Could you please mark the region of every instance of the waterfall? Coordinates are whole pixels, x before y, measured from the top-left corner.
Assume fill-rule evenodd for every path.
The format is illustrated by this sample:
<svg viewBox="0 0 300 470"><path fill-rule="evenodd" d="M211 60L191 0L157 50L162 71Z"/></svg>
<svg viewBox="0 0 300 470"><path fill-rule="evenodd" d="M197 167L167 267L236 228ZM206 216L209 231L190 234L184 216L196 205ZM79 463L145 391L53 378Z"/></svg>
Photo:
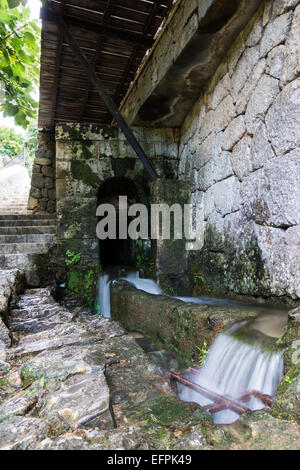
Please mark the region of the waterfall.
<svg viewBox="0 0 300 470"><path fill-rule="evenodd" d="M99 297L99 307L101 315L106 318L110 318L111 316L110 294L110 284L111 282L108 274L103 274L99 279L98 289Z"/></svg>
<svg viewBox="0 0 300 470"><path fill-rule="evenodd" d="M163 295L163 292L155 281L148 279L140 278L138 272L128 274L126 277L121 278L121 280L124 280L134 285L137 289L142 290L150 294L159 295Z"/></svg>
<svg viewBox="0 0 300 470"><path fill-rule="evenodd" d="M110 285L112 281L109 274L103 274L99 279L98 287L99 305L99 313L106 318L111 318L110 290ZM153 280L140 278L138 272L133 272L124 277L120 278L120 280L124 280L133 284L136 288L144 291L151 294L158 295L163 293L159 286Z"/></svg>
<svg viewBox="0 0 300 470"><path fill-rule="evenodd" d="M210 349L204 365L197 373L193 373L185 377L190 380L218 394L238 402L238 399L247 392L255 390L267 395L275 396L277 386L283 375L283 356L281 352L269 352L261 348L259 344L254 345L248 344L235 338L235 334L239 328L244 326L247 322L242 322L233 326L225 332L219 335L213 344ZM203 406L213 403L209 400L198 393L178 383L178 395L181 400L188 402L194 402ZM228 424L233 422L240 418L238 414L230 410L224 410L213 415L215 424ZM252 397L243 404L252 410L258 410L265 407L259 399Z"/></svg>

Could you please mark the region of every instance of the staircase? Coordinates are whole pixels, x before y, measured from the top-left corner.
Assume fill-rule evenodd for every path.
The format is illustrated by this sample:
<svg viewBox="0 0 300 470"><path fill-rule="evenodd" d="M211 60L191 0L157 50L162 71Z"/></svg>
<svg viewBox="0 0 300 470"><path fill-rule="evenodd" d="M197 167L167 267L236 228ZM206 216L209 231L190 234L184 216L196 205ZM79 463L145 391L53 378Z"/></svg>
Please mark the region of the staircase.
<svg viewBox="0 0 300 470"><path fill-rule="evenodd" d="M15 208L13 214L11 205L6 212L1 209L0 220L0 269L7 268L17 268L24 271L28 284L32 286L38 286L40 281L38 274L39 268L43 262L40 255L45 255L54 244L54 237L56 229L56 215L43 213L34 214L27 212L18 212Z"/></svg>
<svg viewBox="0 0 300 470"><path fill-rule="evenodd" d="M26 194L14 195L10 197L1 197L0 202L0 214L19 214L23 213L27 211L28 196L27 192Z"/></svg>

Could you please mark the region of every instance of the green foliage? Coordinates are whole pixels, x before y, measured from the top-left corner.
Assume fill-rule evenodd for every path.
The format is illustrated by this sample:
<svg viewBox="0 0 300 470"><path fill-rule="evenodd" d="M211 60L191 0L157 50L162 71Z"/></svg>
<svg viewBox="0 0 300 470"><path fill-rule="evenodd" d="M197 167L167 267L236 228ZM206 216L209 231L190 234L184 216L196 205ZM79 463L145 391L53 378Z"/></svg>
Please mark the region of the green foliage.
<svg viewBox="0 0 300 470"><path fill-rule="evenodd" d="M172 286L168 286L168 290L170 294L174 296L175 295L175 291L173 287Z"/></svg>
<svg viewBox="0 0 300 470"><path fill-rule="evenodd" d="M284 381L287 383L292 383L293 381L294 380L290 377L289 376L285 376Z"/></svg>
<svg viewBox="0 0 300 470"><path fill-rule="evenodd" d="M145 276L150 278L153 277L154 262L152 261L151 257L146 255L144 251L143 245L143 241L141 239L137 239L139 240L136 240L136 268L143 271L143 273Z"/></svg>
<svg viewBox="0 0 300 470"><path fill-rule="evenodd" d="M276 345L279 346L279 347L284 345L285 343L283 338L282 337L280 338L276 341Z"/></svg>
<svg viewBox="0 0 300 470"><path fill-rule="evenodd" d="M81 258L81 254L80 253L72 252L69 250L67 250L66 253L66 257L65 262L66 266L72 266L78 264Z"/></svg>
<svg viewBox="0 0 300 470"><path fill-rule="evenodd" d="M203 285L205 281L204 276L200 273L193 273L193 277L194 283L196 286L197 284L201 286Z"/></svg>
<svg viewBox="0 0 300 470"><path fill-rule="evenodd" d="M67 285L67 289L66 293L73 296L80 297L90 310L97 313L98 309L97 288L99 276L102 270L101 266L92 269L91 268L85 269L78 269L70 271L69 275L69 279ZM66 255L65 264L69 267L77 265L80 261L81 257L81 254L74 251L67 250Z"/></svg>
<svg viewBox="0 0 300 470"><path fill-rule="evenodd" d="M4 117L9 116L13 116L16 125L20 125L24 128L28 127L36 117L37 113L37 102L33 99L32 95L39 81L40 32L40 28L37 20L30 20L30 12L29 8L25 7L26 0L0 0L0 82L4 83L5 95L4 102L0 104Z"/></svg>
<svg viewBox="0 0 300 470"><path fill-rule="evenodd" d="M198 351L198 361L201 366L205 363L206 357L208 353L207 342L208 341L204 340L203 343L202 347L196 346L196 347Z"/></svg>
<svg viewBox="0 0 300 470"><path fill-rule="evenodd" d="M17 133L14 129L6 127L0 127L0 156L7 156L11 158L17 156L21 151L23 147L24 137L20 134Z"/></svg>

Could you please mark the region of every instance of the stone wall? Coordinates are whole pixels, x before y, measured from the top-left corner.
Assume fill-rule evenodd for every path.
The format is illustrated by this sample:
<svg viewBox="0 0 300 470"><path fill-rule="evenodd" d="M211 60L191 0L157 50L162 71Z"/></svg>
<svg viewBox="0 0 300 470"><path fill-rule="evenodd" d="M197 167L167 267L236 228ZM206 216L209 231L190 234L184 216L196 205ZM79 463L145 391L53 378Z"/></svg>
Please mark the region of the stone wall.
<svg viewBox="0 0 300 470"><path fill-rule="evenodd" d="M99 264L99 245L96 233L97 220L96 215L98 192L104 182L115 177L124 177L146 187L150 181L143 166L128 143L125 137L116 126L104 126L89 124L62 124L56 126L56 177L57 199L57 238L60 256L64 258L66 250L81 252L81 264L94 265ZM134 133L149 158L152 162L159 176L169 178L177 178L178 172L178 143L177 132L172 129L155 130L134 128Z"/></svg>
<svg viewBox="0 0 300 470"><path fill-rule="evenodd" d="M205 218L205 247L200 253L194 252L190 259L191 271L200 271L217 289L247 295L284 296L298 300L300 296L300 148L300 77L300 9L299 0L275 0L264 2L254 18L241 33L184 123L181 131L179 178L192 180L192 201L204 204Z"/></svg>
<svg viewBox="0 0 300 470"><path fill-rule="evenodd" d="M55 170L55 147L54 136L48 133L40 132L38 136L38 146L35 154L35 158L32 173L31 187L28 204L28 209L37 212L45 212L54 213L56 210L56 193Z"/></svg>

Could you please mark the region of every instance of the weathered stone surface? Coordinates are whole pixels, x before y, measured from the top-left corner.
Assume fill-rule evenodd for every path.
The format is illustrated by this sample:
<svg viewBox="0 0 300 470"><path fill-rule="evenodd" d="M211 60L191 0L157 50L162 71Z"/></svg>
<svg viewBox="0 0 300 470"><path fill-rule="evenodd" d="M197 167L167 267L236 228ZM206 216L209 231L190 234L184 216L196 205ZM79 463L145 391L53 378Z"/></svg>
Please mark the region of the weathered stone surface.
<svg viewBox="0 0 300 470"><path fill-rule="evenodd" d="M249 134L254 134L262 120L264 119L265 114L270 106L274 101L280 90L279 87L279 82L275 79L264 74L259 81L251 97L247 106L245 118L246 126Z"/></svg>
<svg viewBox="0 0 300 470"><path fill-rule="evenodd" d="M219 82L212 93L211 104L212 109L216 109L216 108L225 97L229 94L231 87L231 83L230 78L228 72Z"/></svg>
<svg viewBox="0 0 300 470"><path fill-rule="evenodd" d="M293 19L291 31L285 48L285 57L281 79L281 84L284 85L293 80L299 75L300 67L300 50L299 46L300 26L300 4L295 10Z"/></svg>
<svg viewBox="0 0 300 470"><path fill-rule="evenodd" d="M225 129L236 115L236 113L231 96L227 96L217 107L215 111L214 122L214 128L217 133Z"/></svg>
<svg viewBox="0 0 300 470"><path fill-rule="evenodd" d="M253 47L251 48L247 48L241 57L237 65L236 69L232 78L232 87L231 92L234 102L236 102L240 92L243 88L247 80L255 66L259 60L259 52L257 47Z"/></svg>
<svg viewBox="0 0 300 470"><path fill-rule="evenodd" d="M37 207L39 202L38 199L35 198L31 196L29 197L28 206L28 210L32 210L36 208Z"/></svg>
<svg viewBox="0 0 300 470"><path fill-rule="evenodd" d="M251 143L251 138L247 135L233 148L232 155L232 167L235 174L240 180L249 175L253 169L253 165L251 157L250 147Z"/></svg>
<svg viewBox="0 0 300 470"><path fill-rule="evenodd" d="M280 45L271 50L267 57L266 69L266 73L270 74L273 77L280 80L282 72L285 58L285 50L286 50L285 46L281 45Z"/></svg>
<svg viewBox="0 0 300 470"><path fill-rule="evenodd" d="M272 21L266 26L262 40L260 46L260 54L262 58L273 48L286 40L288 36L292 16L290 12L276 18Z"/></svg>
<svg viewBox="0 0 300 470"><path fill-rule="evenodd" d="M33 187L40 189L44 187L45 179L43 175L38 173L39 174L33 174L32 177L31 183Z"/></svg>
<svg viewBox="0 0 300 470"><path fill-rule="evenodd" d="M193 159L194 161L194 168L199 169L212 159L215 154L221 152L220 143L220 134L218 135L213 132L197 147L196 152Z"/></svg>
<svg viewBox="0 0 300 470"><path fill-rule="evenodd" d="M8 309L10 300L14 298L15 299L17 295L20 291L22 287L23 279L21 274L18 269L1 269L0 272L0 316L6 314Z"/></svg>
<svg viewBox="0 0 300 470"><path fill-rule="evenodd" d="M217 429L208 432L208 438L212 445L216 446L221 449L234 450L295 450L299 449L299 427L296 422L280 420L272 417L265 411L257 411L257 412L241 417L240 422L236 423L229 427L221 426Z"/></svg>
<svg viewBox="0 0 300 470"><path fill-rule="evenodd" d="M2 404L0 406L0 417L1 415L0 421L5 420L13 416L23 416L27 414L35 405L37 401L37 397L33 395L29 396L24 395L22 396L17 396L7 400Z"/></svg>
<svg viewBox="0 0 300 470"><path fill-rule="evenodd" d="M287 152L300 146L300 117L299 113L300 91L300 79L297 79L286 86L276 99L269 110L266 119L266 125L268 136L278 156Z"/></svg>
<svg viewBox="0 0 300 470"><path fill-rule="evenodd" d="M52 161L50 159L44 158L35 158L34 163L36 165L44 166L48 166L51 165Z"/></svg>
<svg viewBox="0 0 300 470"><path fill-rule="evenodd" d="M224 216L239 209L240 201L240 184L237 178L232 176L224 181L219 182L214 185L214 194L215 206L218 212L220 212Z"/></svg>
<svg viewBox="0 0 300 470"><path fill-rule="evenodd" d="M253 93L258 82L265 71L266 61L264 58L257 63L245 84L245 85L237 97L236 106L237 113L240 114L245 113L248 102Z"/></svg>
<svg viewBox="0 0 300 470"><path fill-rule="evenodd" d="M40 419L15 416L0 423L0 450L34 450L39 441L47 436L49 429L49 425Z"/></svg>
<svg viewBox="0 0 300 470"><path fill-rule="evenodd" d="M269 142L264 124L261 124L255 133L251 142L250 147L250 156L252 163L253 169L256 170L263 167L267 161L274 157L275 155L271 146Z"/></svg>
<svg viewBox="0 0 300 470"><path fill-rule="evenodd" d="M273 5L273 12L272 12L274 17L282 15L282 14L291 9L295 7L299 4L299 0L274 0Z"/></svg>
<svg viewBox="0 0 300 470"><path fill-rule="evenodd" d="M46 404L40 403L41 407L40 416L48 419L57 415L61 416L67 420L70 424L81 424L88 425L90 421L97 419L104 413L109 411L109 392L102 368L94 366L91 372L85 373L84 376L78 375L66 379L61 387L58 391L51 394L46 398Z"/></svg>
<svg viewBox="0 0 300 470"><path fill-rule="evenodd" d="M281 157L272 159L265 166L265 171L266 185L263 197L267 204L270 212L269 223L275 226L287 226L300 224L300 208L298 202L300 199L300 148Z"/></svg>
<svg viewBox="0 0 300 470"><path fill-rule="evenodd" d="M6 326L1 318L0 319L0 350L1 352L6 349L5 348L9 347L11 342L9 336L9 332Z"/></svg>
<svg viewBox="0 0 300 470"><path fill-rule="evenodd" d="M224 132L222 137L221 146L222 144L222 149L226 150L231 151L233 148L239 141L243 136L246 131L245 121L243 116L239 116L231 122Z"/></svg>

